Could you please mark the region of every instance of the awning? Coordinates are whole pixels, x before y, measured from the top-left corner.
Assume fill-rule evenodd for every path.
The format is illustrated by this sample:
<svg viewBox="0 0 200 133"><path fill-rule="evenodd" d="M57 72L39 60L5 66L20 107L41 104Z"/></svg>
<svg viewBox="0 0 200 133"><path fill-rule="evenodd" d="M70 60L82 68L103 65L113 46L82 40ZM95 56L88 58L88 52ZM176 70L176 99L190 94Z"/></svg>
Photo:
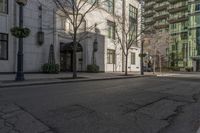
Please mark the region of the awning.
<svg viewBox="0 0 200 133"><path fill-rule="evenodd" d="M73 51L73 42L69 42L71 43L60 43L60 51ZM83 49L80 43L78 43L77 48L77 52L82 52L83 50Z"/></svg>

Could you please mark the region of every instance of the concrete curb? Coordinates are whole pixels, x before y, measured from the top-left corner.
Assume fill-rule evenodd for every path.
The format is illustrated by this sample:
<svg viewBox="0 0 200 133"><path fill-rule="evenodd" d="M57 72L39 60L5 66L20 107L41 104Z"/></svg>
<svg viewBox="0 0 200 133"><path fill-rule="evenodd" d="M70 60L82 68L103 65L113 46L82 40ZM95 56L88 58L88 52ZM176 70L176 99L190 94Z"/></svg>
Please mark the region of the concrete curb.
<svg viewBox="0 0 200 133"><path fill-rule="evenodd" d="M20 82L19 84L19 82L15 84L11 83L12 84L6 84L2 83L0 84L0 88L15 87L21 87L30 86L45 85L57 84L70 83L83 82L96 81L111 80L126 79L136 78L149 77L156 77L156 75L147 75L143 76L137 75L139 76L135 76L121 77L113 77L105 78L89 79L78 79L72 80L74 79L70 80L55 81L47 82L49 81L45 82L40 82L32 83Z"/></svg>

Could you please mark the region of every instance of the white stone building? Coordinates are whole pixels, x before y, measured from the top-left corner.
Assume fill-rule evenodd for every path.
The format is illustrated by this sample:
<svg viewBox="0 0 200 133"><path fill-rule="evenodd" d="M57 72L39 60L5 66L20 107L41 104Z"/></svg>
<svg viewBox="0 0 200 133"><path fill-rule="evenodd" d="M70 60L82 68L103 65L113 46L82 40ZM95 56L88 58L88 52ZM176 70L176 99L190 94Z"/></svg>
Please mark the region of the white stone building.
<svg viewBox="0 0 200 133"><path fill-rule="evenodd" d="M71 37L67 34L70 27L68 21L64 18L59 16L53 8L49 0L28 0L27 4L24 8L24 26L30 28L31 32L30 36L24 39L24 72L40 72L43 64L48 62L49 50L50 45L53 44L54 48L56 63L61 64L61 71L71 71L72 65L72 61L70 45L72 41ZM100 67L100 71L106 72L113 71L122 71L124 62L122 62L122 53L121 46L114 43L115 34L114 29L115 23L114 25L112 11L119 16L122 16L122 0L107 0L110 1L114 1L113 5L112 2L106 5L99 7L92 12L86 15L85 22L86 27L97 24L97 27L99 32L95 34L95 31L90 31L90 38L81 41L79 45L80 49L77 53L77 67L79 71L86 71L87 65L92 64L93 54L93 43L97 35L98 49L95 53L95 63ZM18 43L17 39L11 35L10 30L13 27L18 25L18 6L15 2L15 0L2 0L0 3L0 73L9 72L16 72L16 67ZM128 62L128 71L140 71L140 57L139 59L140 48L133 46L130 51ZM137 16L139 19L139 15L138 11L141 6L137 0L126 0L126 15L128 19L130 12L136 11ZM38 32L42 30L44 33L44 43L39 45L38 38ZM140 29L140 25L138 22L137 29L137 33Z"/></svg>

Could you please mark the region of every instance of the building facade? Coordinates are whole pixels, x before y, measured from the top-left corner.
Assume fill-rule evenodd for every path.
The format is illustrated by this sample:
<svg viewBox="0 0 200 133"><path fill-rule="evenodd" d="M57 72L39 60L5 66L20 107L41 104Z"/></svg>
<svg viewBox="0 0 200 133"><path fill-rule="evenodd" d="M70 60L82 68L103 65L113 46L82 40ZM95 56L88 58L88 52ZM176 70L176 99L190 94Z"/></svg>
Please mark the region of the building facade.
<svg viewBox="0 0 200 133"><path fill-rule="evenodd" d="M199 70L198 55L199 57L198 38L199 38L198 27L200 23L198 19L199 19L200 12L199 8L200 2L199 0L164 0L166 1L160 0L146 0L145 7L145 25L148 26L153 26L155 29L169 32L171 39L170 44L167 50L168 64L169 67L176 67L183 68L194 67L194 71Z"/></svg>
<svg viewBox="0 0 200 133"><path fill-rule="evenodd" d="M29 28L31 32L30 36L24 39L24 72L41 72L41 66L48 62L50 45L53 44L54 46L55 60L60 66L61 71L72 71L72 39L69 34L70 30L70 25L68 21L65 17L59 15L58 12L49 0L29 0L27 4L24 8L24 26ZM97 25L95 29L90 31L89 30L88 39L84 39L78 44L77 57L77 67L78 71L87 71L87 65L91 64L94 62L100 67L100 71L104 72L115 71L122 71L124 65L122 52L120 45L116 45L115 40L115 23L112 18L117 15L122 17L122 5L121 1L115 0L109 0L103 7L101 6L86 15L83 26L87 27L91 27L93 25ZM18 26L18 6L14 0L2 0L0 3L0 66L0 73L7 72L16 72L16 66L18 43L17 39L11 35L10 30L13 26ZM140 57L139 59L140 48L137 46L132 46L129 51L128 68L129 71L140 71ZM140 3L136 0L130 0L126 2L126 15L129 16L131 11L130 7L135 9L137 15L140 9ZM94 48L94 41L97 40L97 44L95 52L93 52ZM44 35L42 40L39 38L42 31ZM137 27L136 33L139 29L140 25L137 21Z"/></svg>

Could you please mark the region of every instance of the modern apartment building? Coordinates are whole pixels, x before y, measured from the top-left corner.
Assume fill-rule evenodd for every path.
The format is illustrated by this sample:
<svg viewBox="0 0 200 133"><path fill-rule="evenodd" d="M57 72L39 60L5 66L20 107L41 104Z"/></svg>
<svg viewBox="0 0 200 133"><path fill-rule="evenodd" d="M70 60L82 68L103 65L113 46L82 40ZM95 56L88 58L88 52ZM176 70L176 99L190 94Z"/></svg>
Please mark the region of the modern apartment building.
<svg viewBox="0 0 200 133"><path fill-rule="evenodd" d="M147 27L152 26L156 29L158 30L165 31L169 32L171 39L170 44L167 50L168 64L171 67L177 67L181 68L194 67L194 71L199 70L199 58L200 52L198 39L200 35L198 30L200 25L199 16L200 18L200 1L198 0L145 0L145 24Z"/></svg>
<svg viewBox="0 0 200 133"><path fill-rule="evenodd" d="M58 15L58 10L53 9L54 6L52 6L50 0L28 0L27 4L24 8L24 26L29 28L31 32L30 36L24 39L24 72L40 72L43 64L48 62L50 44L54 44L54 50L56 63L60 64L61 71L72 71L72 39L69 33L71 28L69 22L65 17ZM95 63L100 67L100 71L106 72L109 71L122 71L124 66L122 51L119 45L116 45L115 40L115 25L113 18L115 15L122 16L122 1L116 0L108 0L106 4L100 5L101 1L99 0L98 8L91 12L87 14L84 21L83 26L88 27L97 24L98 33L94 30L90 31L90 37L81 41L78 46L77 55L77 67L78 71L87 71L87 65L92 64L93 56L95 56ZM16 38L11 35L10 30L13 26L18 26L18 10L19 6L16 4L15 0L0 0L0 73L5 72L16 72L16 58L18 46L18 42ZM136 46L132 46L130 50L128 61L128 71L140 71L140 57L139 59L140 48ZM138 14L138 10L140 10L140 3L136 0L126 0L125 11L126 18L132 18L131 14ZM38 41L39 40L38 35L40 31L44 32L44 37L42 42ZM97 38L98 45L95 54L93 53L94 45L94 40ZM139 31L140 26L137 21L137 26L135 32ZM138 18L134 18L134 20L138 20L139 15L134 15ZM91 0L92 3L95 0Z"/></svg>

